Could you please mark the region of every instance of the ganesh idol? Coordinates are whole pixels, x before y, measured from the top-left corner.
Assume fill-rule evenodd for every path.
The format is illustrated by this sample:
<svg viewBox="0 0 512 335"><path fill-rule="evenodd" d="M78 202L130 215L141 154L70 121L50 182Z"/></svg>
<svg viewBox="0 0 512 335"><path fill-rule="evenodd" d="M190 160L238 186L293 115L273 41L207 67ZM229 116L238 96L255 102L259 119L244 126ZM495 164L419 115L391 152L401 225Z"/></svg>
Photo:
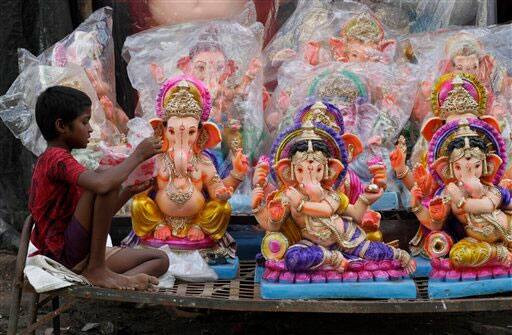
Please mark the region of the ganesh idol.
<svg viewBox="0 0 512 335"><path fill-rule="evenodd" d="M239 150L233 158L233 168L226 178L221 179L217 171L216 164L207 150L216 146L221 140L220 132L216 125L207 121L209 116L211 105L210 95L204 84L195 78L186 76L178 76L167 80L162 86L156 102L156 113L158 117L150 121L155 130L155 135L163 138L163 151L156 159L156 184L153 189L134 197L131 212L134 233L147 245L168 245L172 248L181 249L207 249L233 258L234 250L229 250L233 243L226 231L231 213L231 207L227 201L246 175L248 168L247 158Z"/></svg>
<svg viewBox="0 0 512 335"><path fill-rule="evenodd" d="M411 200L411 207L415 208L418 200L429 209L432 198L441 189L440 181L429 172L428 159L430 154L428 150L428 144L436 135L438 130L448 123L466 119L479 119L499 128L498 122L491 116L485 115L487 98L485 89L474 76L464 73L449 73L440 77L432 87L431 100L431 106L434 116L425 121L421 131L422 136L415 145L411 160L414 166L411 170L405 161L407 154L407 145L404 137L400 138L395 149L390 155L391 163L397 177L412 194ZM457 228L450 225L443 226L443 229L434 230L428 225L420 224L417 234L410 242L410 248L413 255L426 259L443 257L447 256L452 245L461 235ZM424 271L420 275L428 275L431 266L427 263Z"/></svg>
<svg viewBox="0 0 512 335"><path fill-rule="evenodd" d="M507 277L512 269L512 224L510 211L512 207L510 190L499 186L507 160L504 142L495 123L490 123L474 118L463 118L448 123L439 129L430 142L428 162L431 174L436 178L440 187L426 207L422 200L422 193L413 188L412 210L416 215L422 225L433 231L440 231L450 226L458 230L459 236L455 243L449 246L445 257L433 257L431 261L432 267L429 285L429 296L433 298L456 297L487 294L510 291L512 287L512 279ZM474 285L474 281L482 281L486 284Z"/></svg>
<svg viewBox="0 0 512 335"><path fill-rule="evenodd" d="M276 191L266 196L262 187L256 187L253 192L253 211L258 222L267 232L262 244L262 254L267 259L265 275L263 275L262 290L266 290L266 282L291 283L317 283L335 281L371 281L385 278L402 279L403 273L412 273L415 269L415 263L408 253L381 242L369 241L363 229L358 226L367 208L382 195L383 189L376 184L369 184L354 205L350 204L348 196L336 190L346 171L346 152L341 138L330 128L318 123L314 124L310 121L289 128L276 139L273 149L271 173L277 178L279 187ZM372 265L363 270L369 261Z"/></svg>
<svg viewBox="0 0 512 335"><path fill-rule="evenodd" d="M508 38L504 33L505 28L472 29L459 32L433 33L411 37L412 48L419 66L423 67L426 74L432 73L436 76L441 76L450 73L468 74L475 77L485 89L487 98L486 105L486 113L502 120L502 128L505 121L509 122L507 110L511 107L507 100L511 94L507 88L511 83L505 67L505 63L493 55L493 42L484 43L479 39L488 39L495 34L495 39ZM413 114L414 119L420 122L427 116L430 110L430 89L433 79L428 76L422 82L421 87L416 98ZM497 51L503 46L495 45Z"/></svg>
<svg viewBox="0 0 512 335"><path fill-rule="evenodd" d="M347 168L341 183L338 188L339 191L347 195L350 204L355 204L362 193L364 193L365 184L351 168L352 162L363 152L364 148L363 144L359 137L348 131L346 125L343 114L333 103L318 100L307 104L298 110L293 117L293 124L301 124L309 121L329 128L340 136L346 149L347 157ZM382 233L380 230L380 213L371 210L367 210L364 215L360 226L364 229L369 240L382 241ZM386 167L381 157L372 157L366 164L366 168L371 175L371 182L380 185L385 189L387 185ZM268 194L277 188L275 184L269 182L267 176L270 169L269 162L264 159L259 162L255 168L253 176L253 185L263 185L265 193Z"/></svg>

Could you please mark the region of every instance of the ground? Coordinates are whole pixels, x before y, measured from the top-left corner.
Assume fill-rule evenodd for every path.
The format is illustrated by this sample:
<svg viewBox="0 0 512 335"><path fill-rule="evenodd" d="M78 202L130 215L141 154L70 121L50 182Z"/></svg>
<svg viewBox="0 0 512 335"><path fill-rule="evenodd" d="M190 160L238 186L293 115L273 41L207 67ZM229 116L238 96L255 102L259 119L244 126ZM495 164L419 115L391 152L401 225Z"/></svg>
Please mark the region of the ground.
<svg viewBox="0 0 512 335"><path fill-rule="evenodd" d="M85 301L77 307L63 314L61 327L64 334L176 334L184 335L191 334L280 334L284 335L299 334L369 334L389 335L412 334L417 335L470 334L495 335L508 334L512 335L512 318L510 312L498 312L456 314L396 315L350 315L346 314L336 315L312 314L221 312L213 311L180 311L158 307L139 306L132 304L126 304ZM12 282L16 255L0 252L0 334L5 334L8 320ZM23 301L22 315L25 316L27 311L27 299ZM51 334L48 324L38 334ZM87 323L93 329L81 331ZM25 321L23 317L19 326L25 326Z"/></svg>

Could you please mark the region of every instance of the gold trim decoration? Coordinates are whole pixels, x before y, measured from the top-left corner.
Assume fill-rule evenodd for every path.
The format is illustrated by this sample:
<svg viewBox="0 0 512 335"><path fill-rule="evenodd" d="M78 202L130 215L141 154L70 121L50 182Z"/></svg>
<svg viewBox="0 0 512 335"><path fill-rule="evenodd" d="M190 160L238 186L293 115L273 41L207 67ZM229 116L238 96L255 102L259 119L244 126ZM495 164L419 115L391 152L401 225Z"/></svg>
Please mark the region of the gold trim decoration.
<svg viewBox="0 0 512 335"><path fill-rule="evenodd" d="M485 114L487 105L487 93L485 88L476 76L468 73L459 73L451 72L440 76L433 86L431 96L431 105L433 113L436 117L440 117L444 119L450 115L463 114L470 113L479 116ZM439 95L442 88L448 81L452 82L453 86L452 90L448 93L448 96L442 104L439 98ZM478 94L478 98L476 100L463 86L464 82L469 82L476 90Z"/></svg>

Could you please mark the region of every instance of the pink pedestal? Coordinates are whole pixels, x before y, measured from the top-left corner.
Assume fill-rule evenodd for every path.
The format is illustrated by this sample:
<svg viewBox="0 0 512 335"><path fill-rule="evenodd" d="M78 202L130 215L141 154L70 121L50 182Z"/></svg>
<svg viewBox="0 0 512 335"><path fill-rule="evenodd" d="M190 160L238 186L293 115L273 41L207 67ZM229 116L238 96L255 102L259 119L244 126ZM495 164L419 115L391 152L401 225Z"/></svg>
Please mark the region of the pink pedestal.
<svg viewBox="0 0 512 335"><path fill-rule="evenodd" d="M209 236L203 239L198 241L191 241L186 238L180 238L172 237L166 240L162 240L153 238L143 239L142 244L157 248L162 246L167 245L172 249L185 250L192 250L212 248L216 244Z"/></svg>

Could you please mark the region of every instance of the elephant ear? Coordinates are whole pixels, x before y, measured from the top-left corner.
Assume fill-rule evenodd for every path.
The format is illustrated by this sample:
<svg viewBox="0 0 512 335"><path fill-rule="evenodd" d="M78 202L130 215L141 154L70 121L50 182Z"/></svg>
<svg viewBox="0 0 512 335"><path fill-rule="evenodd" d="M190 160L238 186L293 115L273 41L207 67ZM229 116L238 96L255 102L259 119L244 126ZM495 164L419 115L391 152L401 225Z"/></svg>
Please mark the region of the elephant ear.
<svg viewBox="0 0 512 335"><path fill-rule="evenodd" d="M330 158L328 161L328 170L327 177L323 180L325 181L323 182L329 186L335 185L334 184L336 180L340 174L344 169L344 167L340 160Z"/></svg>
<svg viewBox="0 0 512 335"><path fill-rule="evenodd" d="M455 178L450 174L449 161L448 157L441 157L437 159L437 160L432 163L431 168L436 171L439 176L440 176L442 180L445 185L449 184L451 182L455 181Z"/></svg>
<svg viewBox="0 0 512 335"><path fill-rule="evenodd" d="M295 180L292 179L291 160L292 159L286 158L285 158L278 161L275 166L276 173L280 182L286 186L292 186L295 184Z"/></svg>
<svg viewBox="0 0 512 335"><path fill-rule="evenodd" d="M212 148L219 144L222 140L221 133L218 127L214 123L208 122L204 122L199 132L199 134L195 144L194 145L194 153L198 153L205 149Z"/></svg>
<svg viewBox="0 0 512 335"><path fill-rule="evenodd" d="M384 39L378 43L378 48L381 52L385 52L394 53L396 46L397 45L396 40L390 39Z"/></svg>
<svg viewBox="0 0 512 335"><path fill-rule="evenodd" d="M497 119L491 116L487 115L484 115L480 117L480 120L486 123L495 129L500 133L501 133L500 127L499 123Z"/></svg>
<svg viewBox="0 0 512 335"><path fill-rule="evenodd" d="M188 56L184 56L180 58L177 63L177 66L182 72L187 73L189 72L189 68L191 60L192 59Z"/></svg>
<svg viewBox="0 0 512 335"><path fill-rule="evenodd" d="M163 120L159 118L153 118L149 120L149 124L150 124L154 131L154 136L158 138L161 138L163 141L162 151L164 152L168 150L168 142L165 136L164 137L165 129L165 124Z"/></svg>
<svg viewBox="0 0 512 335"><path fill-rule="evenodd" d="M363 152L364 147L358 136L354 135L350 133L345 133L341 136L344 142L348 155L348 161L350 162L354 160L357 156Z"/></svg>
<svg viewBox="0 0 512 335"><path fill-rule="evenodd" d="M426 140L429 141L431 140L434 134L437 130L443 126L444 122L441 118L437 117L432 117L427 120L421 130L421 133Z"/></svg>
<svg viewBox="0 0 512 335"><path fill-rule="evenodd" d="M305 47L304 58L310 65L319 65L320 44L319 42L315 41L309 41Z"/></svg>
<svg viewBox="0 0 512 335"><path fill-rule="evenodd" d="M480 59L479 70L480 78L490 78L495 68L495 63L496 63L494 59L491 55L487 54Z"/></svg>
<svg viewBox="0 0 512 335"><path fill-rule="evenodd" d="M230 77L237 71L238 67L236 64L237 63L233 60L231 59L226 62L226 65L225 70L222 74L219 80L221 83L228 79Z"/></svg>
<svg viewBox="0 0 512 335"><path fill-rule="evenodd" d="M329 44L333 53L335 60L340 61L347 61L344 51L345 42L341 39L339 38L333 37L329 40Z"/></svg>
<svg viewBox="0 0 512 335"><path fill-rule="evenodd" d="M486 159L487 171L487 172L482 178L483 181L490 184L493 183L495 176L503 162L501 158L498 155L494 154L488 154Z"/></svg>

